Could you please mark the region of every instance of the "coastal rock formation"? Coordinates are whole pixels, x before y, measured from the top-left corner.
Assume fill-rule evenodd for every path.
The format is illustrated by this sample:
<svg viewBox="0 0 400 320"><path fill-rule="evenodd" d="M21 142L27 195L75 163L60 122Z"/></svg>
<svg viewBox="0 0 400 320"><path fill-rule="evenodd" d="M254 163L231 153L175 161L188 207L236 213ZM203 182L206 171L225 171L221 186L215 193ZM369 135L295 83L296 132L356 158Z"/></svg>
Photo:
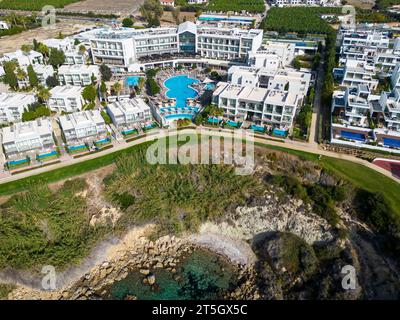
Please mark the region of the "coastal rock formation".
<svg viewBox="0 0 400 320"><path fill-rule="evenodd" d="M317 215L312 213L311 208L300 200L293 198L289 198L284 202L280 201L275 195L269 194L262 205L252 206L237 207L235 211L228 214L224 221L220 222L206 222L200 228L200 233L212 233L225 235L235 239L250 240L258 234L262 233L275 231L290 232L300 237L310 244L317 242L327 242L335 239L330 226L324 219Z"/></svg>

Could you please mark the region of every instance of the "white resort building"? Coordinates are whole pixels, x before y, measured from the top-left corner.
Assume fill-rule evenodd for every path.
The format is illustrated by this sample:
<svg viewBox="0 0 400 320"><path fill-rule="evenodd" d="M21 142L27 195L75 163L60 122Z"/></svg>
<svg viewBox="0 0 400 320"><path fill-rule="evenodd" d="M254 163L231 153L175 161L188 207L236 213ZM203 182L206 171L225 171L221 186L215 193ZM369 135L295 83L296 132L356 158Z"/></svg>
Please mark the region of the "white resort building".
<svg viewBox="0 0 400 320"><path fill-rule="evenodd" d="M0 123L12 123L21 121L23 112L28 106L36 101L35 95L26 93L0 93Z"/></svg>
<svg viewBox="0 0 400 320"><path fill-rule="evenodd" d="M50 65L36 64L32 66L34 71L35 72L38 79L39 84L43 86L46 86L46 82L47 78L53 76L54 74L54 68ZM18 87L20 88L24 88L30 86L29 78L27 74L26 78L22 79L18 79ZM25 70L23 70L27 73L26 67Z"/></svg>
<svg viewBox="0 0 400 320"><path fill-rule="evenodd" d="M104 63L118 67L127 68L129 65L141 63L141 58L148 58L149 56L172 55L178 53L186 55L198 55L205 58L227 60L237 60L246 61L248 52L254 52L260 48L262 43L263 31L259 29L254 29L246 30L238 28L217 28L206 26L200 26L188 21L174 27L169 27L142 29L135 30L130 28L108 29L96 29L80 35L80 38L86 38L90 41L93 59L94 64L100 64Z"/></svg>
<svg viewBox="0 0 400 320"><path fill-rule="evenodd" d="M300 105L301 100L299 95L285 91L275 90L271 90L259 87L234 85L229 83L219 82L213 94L213 103L224 110L225 117L234 121L248 121L257 125L267 125L282 128L280 129L289 130L293 122L297 107Z"/></svg>
<svg viewBox="0 0 400 320"><path fill-rule="evenodd" d="M28 156L35 159L36 155L50 152L55 149L55 143L53 137L53 131L50 119L38 119L33 121L17 123L9 127L5 127L1 130L3 151L8 159L20 159Z"/></svg>
<svg viewBox="0 0 400 320"><path fill-rule="evenodd" d="M49 108L53 111L60 113L64 112L65 113L70 113L82 110L83 101L82 94L83 88L79 86L74 86L68 85L66 86L59 86L55 87L50 90L50 97L48 103Z"/></svg>
<svg viewBox="0 0 400 320"><path fill-rule="evenodd" d="M100 77L99 67L92 65L62 65L58 71L58 78L61 84L65 85L86 86L92 84L92 75L98 80Z"/></svg>
<svg viewBox="0 0 400 320"><path fill-rule="evenodd" d="M58 117L58 121L62 130L65 141L69 147L74 146L78 146L87 144L89 145L95 142L106 138L108 133L107 127L103 118L98 110L87 110L89 111L84 111L73 113Z"/></svg>
<svg viewBox="0 0 400 320"><path fill-rule="evenodd" d="M131 132L151 123L152 119L150 108L141 98L135 98L131 99L121 99L114 102L108 104L106 109L114 125L124 134Z"/></svg>
<svg viewBox="0 0 400 320"><path fill-rule="evenodd" d="M25 53L20 50L16 50L18 51L8 53L4 53L3 57L1 58L0 59L0 63L6 61L10 61L15 59L20 67L25 67L25 68L31 64L32 65L39 64L43 64L43 55L40 53L33 50L32 49L29 53Z"/></svg>

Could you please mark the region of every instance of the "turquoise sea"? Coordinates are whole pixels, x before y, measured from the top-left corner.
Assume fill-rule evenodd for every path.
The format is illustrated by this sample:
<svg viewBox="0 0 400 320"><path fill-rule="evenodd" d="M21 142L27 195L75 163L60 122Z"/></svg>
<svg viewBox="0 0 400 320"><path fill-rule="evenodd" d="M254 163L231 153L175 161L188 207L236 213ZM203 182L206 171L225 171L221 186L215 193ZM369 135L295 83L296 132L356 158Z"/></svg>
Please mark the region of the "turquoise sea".
<svg viewBox="0 0 400 320"><path fill-rule="evenodd" d="M105 299L125 299L129 296L135 296L139 299L148 300L181 300L190 299L197 300L222 298L222 294L228 289L236 286L236 274L237 270L224 258L205 250L198 249L186 257L180 258L181 262L177 267L177 272L173 273L163 269L157 269L151 270L156 278L156 284L152 286L147 285L142 282L144 276L137 271L133 271L124 279L114 283L103 297Z"/></svg>

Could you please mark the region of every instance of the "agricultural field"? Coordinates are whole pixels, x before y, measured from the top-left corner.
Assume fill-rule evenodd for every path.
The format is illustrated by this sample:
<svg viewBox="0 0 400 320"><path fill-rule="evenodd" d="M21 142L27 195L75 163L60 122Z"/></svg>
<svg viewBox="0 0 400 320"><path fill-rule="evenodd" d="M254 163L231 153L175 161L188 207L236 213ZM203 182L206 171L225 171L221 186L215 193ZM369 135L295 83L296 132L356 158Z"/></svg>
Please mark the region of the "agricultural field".
<svg viewBox="0 0 400 320"><path fill-rule="evenodd" d="M253 13L263 13L265 10L265 2L262 0L232 0L228 1L224 0L210 0L210 4L206 8L211 11L221 12L226 12L230 11L239 12L243 10Z"/></svg>
<svg viewBox="0 0 400 320"><path fill-rule="evenodd" d="M33 0L35 1L29 0L3 0L1 1L0 2L0 9L5 9L24 10L41 11L43 7L47 5L51 5L55 7L56 8L62 8L66 5L76 2L81 1L79 0Z"/></svg>
<svg viewBox="0 0 400 320"><path fill-rule="evenodd" d="M73 12L91 12L107 14L125 15L129 15L136 11L139 7L143 4L144 0L120 0L116 1L102 0L82 0L80 1L73 1L70 5L65 6L64 11Z"/></svg>
<svg viewBox="0 0 400 320"><path fill-rule="evenodd" d="M311 8L301 7L279 8L274 7L269 10L266 18L262 21L261 26L264 30L277 31L281 33L291 32L308 33L314 33L318 34L329 33L332 29L328 23L319 16L323 14L341 14L341 8L327 8L319 7Z"/></svg>

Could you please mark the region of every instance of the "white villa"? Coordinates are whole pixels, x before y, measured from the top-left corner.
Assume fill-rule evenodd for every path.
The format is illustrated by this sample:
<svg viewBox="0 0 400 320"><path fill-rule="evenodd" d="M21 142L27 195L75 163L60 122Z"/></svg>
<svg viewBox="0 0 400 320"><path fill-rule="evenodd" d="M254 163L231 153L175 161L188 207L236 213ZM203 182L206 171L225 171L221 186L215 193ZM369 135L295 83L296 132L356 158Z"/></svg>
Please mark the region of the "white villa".
<svg viewBox="0 0 400 320"><path fill-rule="evenodd" d="M98 110L88 110L65 115L58 117L58 121L62 130L65 141L69 146L74 145L90 144L106 137L108 132L105 122L103 118Z"/></svg>
<svg viewBox="0 0 400 320"><path fill-rule="evenodd" d="M46 119L38 119L33 121L16 123L11 126L1 129L2 141L3 150L7 158L16 159L28 156L32 158L39 154L46 153L53 151L55 147L55 143L53 137L53 131L50 120Z"/></svg>
<svg viewBox="0 0 400 320"><path fill-rule="evenodd" d="M367 86L371 90L376 90L378 83L378 79L375 78L375 68L373 63L368 63L367 61L357 60L347 60L344 69L344 74L342 82L342 85L352 87L359 85L363 85Z"/></svg>
<svg viewBox="0 0 400 320"><path fill-rule="evenodd" d="M68 65L81 64L85 64L85 62L87 55L86 53L82 54L79 51L79 46L74 45L74 39L72 38L66 38L62 39L48 39L43 41L44 44L50 48L54 48L63 51L65 55L65 60L64 64Z"/></svg>
<svg viewBox="0 0 400 320"><path fill-rule="evenodd" d="M45 86L46 86L46 79L49 77L54 75L54 68L50 65L36 64L32 66L34 71L36 74L40 85ZM18 79L18 84L19 88L22 88L27 87L31 84L29 82L29 78L28 76L24 79ZM26 67L25 70L26 72Z"/></svg>
<svg viewBox="0 0 400 320"><path fill-rule="evenodd" d="M89 65L62 65L58 71L58 78L61 84L66 85L84 86L92 84L92 76L95 76L97 80L100 78L99 66Z"/></svg>
<svg viewBox="0 0 400 320"><path fill-rule="evenodd" d="M69 113L79 111L82 109L83 101L82 95L83 87L78 86L65 85L67 86L58 86L51 89L50 92L51 95L48 104L49 108L53 111L60 113L64 112L65 113Z"/></svg>
<svg viewBox="0 0 400 320"><path fill-rule="evenodd" d="M216 89L213 94L213 103L224 110L225 117L235 121L248 121L258 125L265 125L276 126L282 129L288 130L291 126L297 109L301 101L300 96L286 91L274 90L258 87L236 85L224 82L219 82Z"/></svg>
<svg viewBox="0 0 400 320"><path fill-rule="evenodd" d="M36 99L34 94L22 93L0 93L0 123L12 123L21 121L22 115L24 111L28 105L34 103Z"/></svg>
<svg viewBox="0 0 400 320"><path fill-rule="evenodd" d="M236 85L257 87L261 87L274 90L288 91L295 94L298 94L303 97L307 94L311 78L311 73L298 71L292 68L285 68L276 70L267 68L259 68L239 66L232 66L228 71L228 79L232 85Z"/></svg>
<svg viewBox="0 0 400 320"><path fill-rule="evenodd" d="M142 125L150 124L152 117L151 113L150 108L141 98L135 98L133 99L122 99L111 103L107 105L107 112L115 126L119 129L124 133L128 132L133 129L140 129Z"/></svg>
<svg viewBox="0 0 400 320"><path fill-rule="evenodd" d="M0 60L0 62L6 61L17 60L18 63L20 67L25 67L25 69L28 65L43 64L43 55L40 53L33 50L26 54L20 50L16 50L18 51L8 53L4 53L3 57Z"/></svg>

